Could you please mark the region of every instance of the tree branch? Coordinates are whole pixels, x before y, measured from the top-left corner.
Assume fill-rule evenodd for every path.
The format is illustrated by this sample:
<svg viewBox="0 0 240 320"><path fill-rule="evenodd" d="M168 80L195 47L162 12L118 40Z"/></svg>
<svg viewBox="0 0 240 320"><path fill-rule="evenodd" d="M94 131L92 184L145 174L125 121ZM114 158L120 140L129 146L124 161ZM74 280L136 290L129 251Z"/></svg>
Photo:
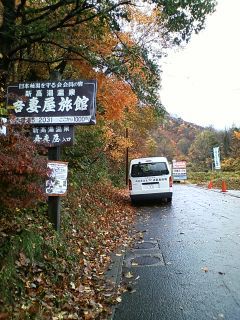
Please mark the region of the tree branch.
<svg viewBox="0 0 240 320"><path fill-rule="evenodd" d="M90 6L83 8L78 7L69 12L64 18L54 25L48 29L48 33L51 32L56 31L61 28L65 28L70 27L75 25L79 25L83 23L94 19L98 16L102 16L107 14L109 13L120 6L125 5L132 5L131 0L125 0L127 1L123 1L120 3L113 5L105 11L101 12L97 12L86 18L80 19L82 20L78 20L73 24L74 23L69 24L65 24L73 18L80 14L81 12L94 8L94 6ZM26 38L38 35L38 33L34 32L32 33L27 33L24 35L22 35L22 38Z"/></svg>

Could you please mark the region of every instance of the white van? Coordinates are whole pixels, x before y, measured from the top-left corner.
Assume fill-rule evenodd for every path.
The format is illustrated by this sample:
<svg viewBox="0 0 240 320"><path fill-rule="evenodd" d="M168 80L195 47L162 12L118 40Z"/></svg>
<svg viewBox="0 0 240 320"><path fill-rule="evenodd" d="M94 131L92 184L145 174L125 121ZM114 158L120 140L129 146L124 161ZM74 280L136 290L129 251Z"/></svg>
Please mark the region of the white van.
<svg viewBox="0 0 240 320"><path fill-rule="evenodd" d="M130 197L133 204L138 200L146 200L151 199L155 200L162 199L166 199L168 203L172 201L172 178L171 173L170 166L166 157L151 157L147 158L140 158L131 160L130 164L129 173L129 187Z"/></svg>

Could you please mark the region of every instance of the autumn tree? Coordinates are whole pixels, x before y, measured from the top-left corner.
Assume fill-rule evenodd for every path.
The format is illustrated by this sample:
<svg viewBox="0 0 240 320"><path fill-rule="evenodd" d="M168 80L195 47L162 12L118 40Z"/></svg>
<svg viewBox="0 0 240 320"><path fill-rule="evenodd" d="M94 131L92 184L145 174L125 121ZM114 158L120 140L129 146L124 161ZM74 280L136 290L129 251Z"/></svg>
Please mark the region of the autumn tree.
<svg viewBox="0 0 240 320"><path fill-rule="evenodd" d="M181 152L182 154L186 156L188 153L189 149L191 145L191 141L187 138L184 138L184 137L180 139L177 143L178 148Z"/></svg>
<svg viewBox="0 0 240 320"><path fill-rule="evenodd" d="M240 129L236 128L231 128L228 132L228 136L230 136L229 143L229 154L227 158L226 156L223 162L223 170L228 171L240 171Z"/></svg>
<svg viewBox="0 0 240 320"><path fill-rule="evenodd" d="M130 47L119 35L120 31L126 29L128 23L132 17L132 8L139 8L144 13L145 1L137 1L131 0L119 1L57 0L44 1L10 0L1 0L0 5L0 66L2 80L5 76L7 81L31 79L37 78L35 65L39 65L43 71L40 77L48 79L49 73L52 69L62 69L70 60L80 58L88 63L91 67L96 68L107 74L114 73L130 83L132 87L143 101L148 101L153 104L158 104L155 88L159 86L159 71L154 60L155 51L151 49L149 37L142 37L140 31L136 40ZM208 0L200 1L189 0L185 1L149 1L149 8L154 11L155 19L150 25L154 28L154 42L173 44L188 40L193 32L199 32L204 25L205 17L214 10L215 0ZM107 30L110 33L115 42L110 43L109 55L104 55L95 46L91 46L91 42L100 44ZM144 75L142 79L136 74L132 74L128 71L137 64Z"/></svg>
<svg viewBox="0 0 240 320"><path fill-rule="evenodd" d="M218 134L221 141L222 147L222 157L225 158L229 157L231 150L231 146L230 148L232 137L232 132L231 128L230 130L225 129L224 131L220 131Z"/></svg>
<svg viewBox="0 0 240 320"><path fill-rule="evenodd" d="M233 158L240 158L240 130L236 128L233 131L232 129L231 135L230 152L230 156Z"/></svg>
<svg viewBox="0 0 240 320"><path fill-rule="evenodd" d="M0 0L0 74L1 88L0 93L3 102L7 83L14 81L30 81L48 79L52 71L56 70L63 74L63 78L83 79L95 77L98 81L98 119L107 119L105 131L109 133L114 127L115 133L114 148L108 148L111 144L106 141L105 150L110 151L111 155L120 157L127 143L120 127L124 128L124 113L125 107L130 114L135 106L139 108L154 106L160 114L165 112L159 98L160 77L159 60L163 53L164 48L188 41L193 32L198 32L203 28L206 15L214 11L215 0L197 1L193 0L179 1L145 1L125 0L121 1L57 0L42 1L32 0ZM150 140L146 139L151 147L153 146ZM118 131L120 136L115 136ZM118 126L114 124L118 120Z"/></svg>
<svg viewBox="0 0 240 320"><path fill-rule="evenodd" d="M197 136L195 140L191 146L189 150L189 157L191 162L193 166L193 170L197 171L201 171L210 170L212 166L212 148L217 145L218 145L218 142L217 137L215 132L207 130L206 130L197 135Z"/></svg>

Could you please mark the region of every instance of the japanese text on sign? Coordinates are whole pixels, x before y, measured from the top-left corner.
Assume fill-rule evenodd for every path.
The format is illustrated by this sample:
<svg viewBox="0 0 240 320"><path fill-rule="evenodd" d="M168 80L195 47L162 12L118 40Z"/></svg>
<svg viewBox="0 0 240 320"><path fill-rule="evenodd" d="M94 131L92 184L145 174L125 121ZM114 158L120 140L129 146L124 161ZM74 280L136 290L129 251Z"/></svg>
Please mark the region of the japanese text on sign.
<svg viewBox="0 0 240 320"><path fill-rule="evenodd" d="M33 140L35 143L51 145L55 146L66 145L71 145L73 144L73 140L74 134L73 126L69 125L63 125L65 126L58 125L56 126L36 126L32 128L32 134Z"/></svg>
<svg viewBox="0 0 240 320"><path fill-rule="evenodd" d="M218 147L214 147L213 149L214 161L215 169L221 169L220 154L220 148Z"/></svg>
<svg viewBox="0 0 240 320"><path fill-rule="evenodd" d="M96 104L96 80L91 80L87 81L70 81L48 82L24 83L8 86L8 105L13 105L14 109L13 113L17 118L18 121L25 120L35 124L43 124L47 125L56 124L95 124Z"/></svg>

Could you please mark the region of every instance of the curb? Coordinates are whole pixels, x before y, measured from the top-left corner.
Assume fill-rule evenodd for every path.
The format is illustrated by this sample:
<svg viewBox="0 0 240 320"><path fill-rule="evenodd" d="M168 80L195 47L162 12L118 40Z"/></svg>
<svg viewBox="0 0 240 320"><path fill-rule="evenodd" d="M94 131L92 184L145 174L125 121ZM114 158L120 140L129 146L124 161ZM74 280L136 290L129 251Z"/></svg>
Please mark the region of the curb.
<svg viewBox="0 0 240 320"><path fill-rule="evenodd" d="M120 284L121 277L122 267L124 257L123 253L121 256L117 256L116 253L112 253L111 256L111 262L108 269L105 273L105 278L113 283L115 287Z"/></svg>
<svg viewBox="0 0 240 320"><path fill-rule="evenodd" d="M116 289L119 285L122 277L122 271L124 256L124 254L119 255L115 255L118 253L112 253L111 256L111 262L108 269L105 273L105 276L106 280L111 282L114 286ZM113 320L115 313L116 305L112 305L112 313L109 317L108 320Z"/></svg>

